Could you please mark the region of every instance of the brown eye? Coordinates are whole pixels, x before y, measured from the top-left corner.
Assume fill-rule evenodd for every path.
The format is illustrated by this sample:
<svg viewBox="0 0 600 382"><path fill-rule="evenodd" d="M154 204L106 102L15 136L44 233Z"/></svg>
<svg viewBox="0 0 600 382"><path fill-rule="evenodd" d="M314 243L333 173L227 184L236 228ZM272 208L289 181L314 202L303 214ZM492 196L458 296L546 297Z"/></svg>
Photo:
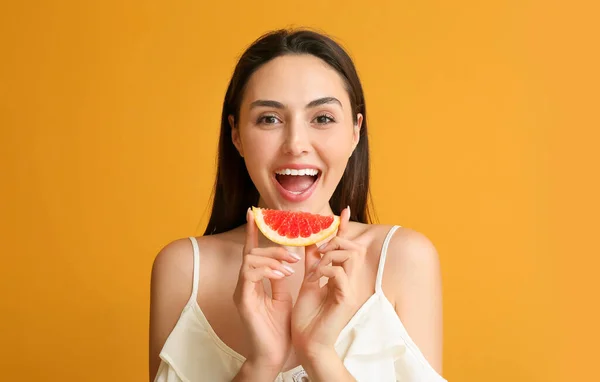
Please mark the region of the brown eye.
<svg viewBox="0 0 600 382"><path fill-rule="evenodd" d="M323 114L316 117L315 120L316 123L319 124L323 125L335 122L335 120L330 116L326 114Z"/></svg>
<svg viewBox="0 0 600 382"><path fill-rule="evenodd" d="M276 116L270 115L264 115L266 116L262 116L257 120L257 124L265 124L270 125L275 124L279 122L279 120Z"/></svg>

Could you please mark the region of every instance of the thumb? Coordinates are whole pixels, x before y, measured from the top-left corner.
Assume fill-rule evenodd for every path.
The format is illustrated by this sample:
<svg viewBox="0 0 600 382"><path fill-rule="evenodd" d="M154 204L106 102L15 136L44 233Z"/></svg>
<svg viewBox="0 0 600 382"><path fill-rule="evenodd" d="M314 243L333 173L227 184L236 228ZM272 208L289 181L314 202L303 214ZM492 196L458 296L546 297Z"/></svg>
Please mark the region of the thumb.
<svg viewBox="0 0 600 382"><path fill-rule="evenodd" d="M253 211L249 207L246 213L247 226L246 227L245 243L244 248L244 254L248 254L252 249L258 247L258 229L255 220Z"/></svg>
<svg viewBox="0 0 600 382"><path fill-rule="evenodd" d="M348 229L348 225L351 215L350 208L349 206L342 210L342 211L340 215L340 223L338 229L337 236L344 238L347 234Z"/></svg>

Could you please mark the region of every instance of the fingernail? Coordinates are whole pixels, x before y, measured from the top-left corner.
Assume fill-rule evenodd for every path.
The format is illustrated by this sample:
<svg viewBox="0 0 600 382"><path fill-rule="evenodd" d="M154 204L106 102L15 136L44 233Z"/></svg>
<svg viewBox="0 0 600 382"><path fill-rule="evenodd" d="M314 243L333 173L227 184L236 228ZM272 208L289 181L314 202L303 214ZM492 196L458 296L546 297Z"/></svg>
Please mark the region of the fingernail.
<svg viewBox="0 0 600 382"><path fill-rule="evenodd" d="M288 250L288 254L292 257L297 260L298 260L302 259L296 254L292 252L289 252Z"/></svg>
<svg viewBox="0 0 600 382"><path fill-rule="evenodd" d="M273 273L281 277L285 277L285 274L278 270L273 270Z"/></svg>
<svg viewBox="0 0 600 382"><path fill-rule="evenodd" d="M327 246L328 242L327 242L323 244L318 247L318 250L321 251Z"/></svg>
<svg viewBox="0 0 600 382"><path fill-rule="evenodd" d="M351 212L349 204L347 207L349 216L351 216Z"/></svg>
<svg viewBox="0 0 600 382"><path fill-rule="evenodd" d="M293 274L294 273L296 272L289 266L284 264L282 264L283 268L287 270L289 272Z"/></svg>
<svg viewBox="0 0 600 382"><path fill-rule="evenodd" d="M247 211L246 217L247 223L249 220L250 214L251 212L251 208L249 207Z"/></svg>

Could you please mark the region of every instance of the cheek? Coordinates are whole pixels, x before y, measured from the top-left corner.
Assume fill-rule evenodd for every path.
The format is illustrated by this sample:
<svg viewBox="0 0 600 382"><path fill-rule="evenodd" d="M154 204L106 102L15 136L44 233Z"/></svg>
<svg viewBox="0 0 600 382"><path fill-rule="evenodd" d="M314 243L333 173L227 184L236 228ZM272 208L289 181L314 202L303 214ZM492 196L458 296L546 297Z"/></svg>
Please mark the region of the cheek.
<svg viewBox="0 0 600 382"><path fill-rule="evenodd" d="M242 137L242 142L247 163L249 171L256 172L269 163L274 155L276 155L277 149L277 141L268 135L270 134L261 134L261 132L250 132Z"/></svg>
<svg viewBox="0 0 600 382"><path fill-rule="evenodd" d="M327 162L327 165L331 167L341 167L345 168L346 163L349 158L352 148L352 136L346 135L341 136L338 134L326 138L319 141L316 145L320 154L322 159Z"/></svg>

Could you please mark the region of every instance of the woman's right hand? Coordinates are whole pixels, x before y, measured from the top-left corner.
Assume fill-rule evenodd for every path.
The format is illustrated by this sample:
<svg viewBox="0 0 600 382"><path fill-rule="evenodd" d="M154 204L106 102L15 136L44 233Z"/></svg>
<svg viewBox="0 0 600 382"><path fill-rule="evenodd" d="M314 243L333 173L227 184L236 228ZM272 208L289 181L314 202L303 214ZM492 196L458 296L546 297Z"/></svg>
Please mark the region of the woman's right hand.
<svg viewBox="0 0 600 382"><path fill-rule="evenodd" d="M294 272L290 268L285 266L281 261L294 262L300 261L282 247L258 248L258 229L252 212L249 208L247 212L246 241L243 251L243 260L234 294L234 301L246 330L251 346L251 352L243 369L256 371L263 375L267 372L273 375L273 379L281 369L289 354L291 347L291 335L290 329L292 306L292 296L281 280ZM272 293L272 297L266 293L263 282L265 278L270 280Z"/></svg>

